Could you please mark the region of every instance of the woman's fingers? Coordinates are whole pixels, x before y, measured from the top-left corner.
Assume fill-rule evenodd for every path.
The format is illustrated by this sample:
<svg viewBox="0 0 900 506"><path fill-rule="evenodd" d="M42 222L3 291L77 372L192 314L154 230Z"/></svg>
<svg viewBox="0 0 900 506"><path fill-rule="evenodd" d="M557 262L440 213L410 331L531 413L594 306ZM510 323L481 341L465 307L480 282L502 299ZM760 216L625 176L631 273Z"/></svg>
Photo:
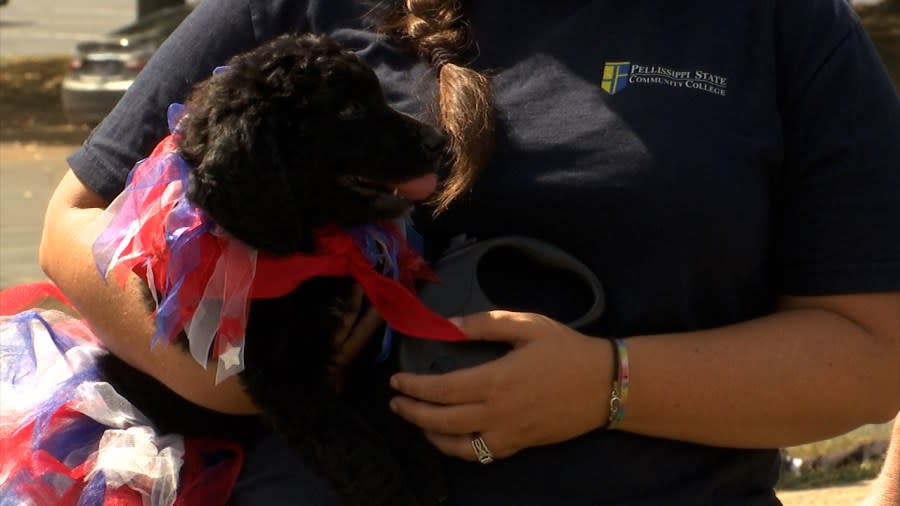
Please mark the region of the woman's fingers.
<svg viewBox="0 0 900 506"><path fill-rule="evenodd" d="M446 455L469 461L478 461L476 451L472 441L477 437L480 437L490 453L490 456L495 459L505 458L512 455L516 452L505 448L498 441L493 433L484 433L478 434L474 433L462 435L451 435L425 432L425 436L437 449Z"/></svg>
<svg viewBox="0 0 900 506"><path fill-rule="evenodd" d="M344 365L349 365L359 354L365 347L380 326L382 325L383 321L379 313L373 308L369 308L358 320L342 343L335 350L335 362Z"/></svg>
<svg viewBox="0 0 900 506"><path fill-rule="evenodd" d="M347 303L347 307L342 316L340 324L332 338L333 349L339 349L343 343L351 334L353 328L360 316L360 312L364 297L364 291L358 284L354 284L352 290L351 295Z"/></svg>
<svg viewBox="0 0 900 506"><path fill-rule="evenodd" d="M465 334L472 340L481 340L506 342L515 346L520 346L530 340L550 335L558 324L549 318L536 314L515 312L499 310L494 310L457 317L449 319Z"/></svg>
<svg viewBox="0 0 900 506"><path fill-rule="evenodd" d="M484 401L490 396L497 379L502 379L502 367L506 359L502 357L493 361L469 368L438 375L418 375L410 373L397 373L391 379L391 386L405 395L437 404L458 404ZM508 342L515 347L520 347L529 342L543 338L551 338L560 325L542 315L495 310L450 319L472 340L484 340Z"/></svg>
<svg viewBox="0 0 900 506"><path fill-rule="evenodd" d="M344 366L352 362L365 347L369 340L380 326L383 321L378 313L371 307L363 311L364 291L360 286L355 284L349 301L347 309L342 318L340 326L332 337L332 346L334 353L331 359L335 365Z"/></svg>
<svg viewBox="0 0 900 506"><path fill-rule="evenodd" d="M472 403L446 406L420 401L406 397L398 396L391 400L390 406L393 411L408 421L428 432L432 432L451 435L460 435L469 434L484 426L485 420L484 406L479 403Z"/></svg>
<svg viewBox="0 0 900 506"><path fill-rule="evenodd" d="M354 285L348 305L338 328L332 338L332 354L328 368L332 383L337 391L342 391L345 379L345 370L356 358L360 354L382 323L382 319L374 308L363 309L364 305L364 290L358 285Z"/></svg>
<svg viewBox="0 0 900 506"><path fill-rule="evenodd" d="M442 374L427 374L397 373L390 378L390 385L401 394L420 400L436 404L460 404L480 402L486 399L489 395L493 378L495 374L496 361L470 368L458 370Z"/></svg>

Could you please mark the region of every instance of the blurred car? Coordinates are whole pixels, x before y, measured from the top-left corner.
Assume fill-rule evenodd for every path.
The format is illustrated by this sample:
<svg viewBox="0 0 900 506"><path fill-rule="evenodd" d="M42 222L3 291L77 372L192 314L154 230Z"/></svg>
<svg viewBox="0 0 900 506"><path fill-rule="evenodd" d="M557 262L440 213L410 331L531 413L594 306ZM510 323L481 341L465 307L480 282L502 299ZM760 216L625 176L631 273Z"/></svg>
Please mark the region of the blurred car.
<svg viewBox="0 0 900 506"><path fill-rule="evenodd" d="M62 83L61 99L63 111L70 122L78 123L97 124L109 113L159 46L194 8L192 3L160 10L96 39L77 43L74 54Z"/></svg>

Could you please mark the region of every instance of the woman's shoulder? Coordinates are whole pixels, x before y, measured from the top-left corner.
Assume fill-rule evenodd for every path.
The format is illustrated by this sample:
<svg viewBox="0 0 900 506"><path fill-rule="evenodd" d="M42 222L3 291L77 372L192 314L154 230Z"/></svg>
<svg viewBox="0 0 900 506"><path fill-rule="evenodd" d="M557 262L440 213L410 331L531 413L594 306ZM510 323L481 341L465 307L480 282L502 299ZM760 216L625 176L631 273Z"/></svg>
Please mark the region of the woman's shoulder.
<svg viewBox="0 0 900 506"><path fill-rule="evenodd" d="M830 38L843 38L852 31L860 27L860 21L849 0L773 0L775 19L783 35L792 35L796 37L808 36L814 38L818 38L825 42Z"/></svg>
<svg viewBox="0 0 900 506"><path fill-rule="evenodd" d="M227 0L246 4L255 30L262 40L282 33L299 32L329 33L339 29L357 29L365 26L368 13L372 10L377 2L370 0Z"/></svg>

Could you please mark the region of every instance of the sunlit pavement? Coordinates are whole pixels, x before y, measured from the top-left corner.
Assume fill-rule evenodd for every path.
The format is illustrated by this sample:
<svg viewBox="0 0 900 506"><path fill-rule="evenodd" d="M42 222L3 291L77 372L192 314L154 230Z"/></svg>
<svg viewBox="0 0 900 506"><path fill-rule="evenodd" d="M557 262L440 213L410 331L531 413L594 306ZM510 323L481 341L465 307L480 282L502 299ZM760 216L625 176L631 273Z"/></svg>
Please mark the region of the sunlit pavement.
<svg viewBox="0 0 900 506"><path fill-rule="evenodd" d="M8 4L0 8L0 56L68 55L72 53L76 42L92 38L124 25L134 20L136 13L136 0L82 0L74 1L48 0L9 0Z"/></svg>
<svg viewBox="0 0 900 506"><path fill-rule="evenodd" d="M0 288L14 284L45 279L38 265L37 254L45 209L52 191L68 168L65 158L77 147L73 146L54 146L12 143L0 143Z"/></svg>

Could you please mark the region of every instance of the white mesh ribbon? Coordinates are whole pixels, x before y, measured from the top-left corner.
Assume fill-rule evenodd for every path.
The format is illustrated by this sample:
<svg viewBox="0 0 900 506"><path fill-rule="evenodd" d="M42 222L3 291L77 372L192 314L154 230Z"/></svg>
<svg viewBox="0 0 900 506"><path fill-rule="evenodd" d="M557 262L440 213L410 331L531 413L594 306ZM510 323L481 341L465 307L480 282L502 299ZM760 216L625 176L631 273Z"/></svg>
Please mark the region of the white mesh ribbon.
<svg viewBox="0 0 900 506"><path fill-rule="evenodd" d="M126 399L117 393L111 384L106 382L95 381L82 383L77 386L72 408L86 415L100 423L111 428L120 429L135 426L150 425L150 421Z"/></svg>
<svg viewBox="0 0 900 506"><path fill-rule="evenodd" d="M56 344L46 324L61 327L72 335L86 336L91 333L85 324L59 311L50 310L39 313L41 318L0 317L0 435L13 428L37 406L53 396L59 385L76 374L92 366L97 355L105 353L94 341L86 338L76 345L64 350Z"/></svg>
<svg viewBox="0 0 900 506"><path fill-rule="evenodd" d="M102 472L109 488L126 486L142 494L145 504L151 506L171 506L175 502L180 471L183 462L184 450L183 438L179 435L157 435L147 418L128 401L117 393L110 384L103 382L87 382L78 386L78 396L73 408L110 428L103 433L97 450L95 464L85 480L90 480L97 472Z"/></svg>
<svg viewBox="0 0 900 506"><path fill-rule="evenodd" d="M218 260L196 310L186 329L190 352L194 359L205 368L211 351L218 357L216 373L216 383L244 370L244 335L249 311L250 293L256 270L257 251L239 241L227 241Z"/></svg>
<svg viewBox="0 0 900 506"><path fill-rule="evenodd" d="M150 427L139 426L120 430L108 430L103 434L97 454L95 467L86 479L90 479L95 473L103 472L108 487L127 486L141 493L145 499L145 504L156 506L170 506L175 503L180 469L183 462L184 450L182 438L176 435L157 436Z"/></svg>

